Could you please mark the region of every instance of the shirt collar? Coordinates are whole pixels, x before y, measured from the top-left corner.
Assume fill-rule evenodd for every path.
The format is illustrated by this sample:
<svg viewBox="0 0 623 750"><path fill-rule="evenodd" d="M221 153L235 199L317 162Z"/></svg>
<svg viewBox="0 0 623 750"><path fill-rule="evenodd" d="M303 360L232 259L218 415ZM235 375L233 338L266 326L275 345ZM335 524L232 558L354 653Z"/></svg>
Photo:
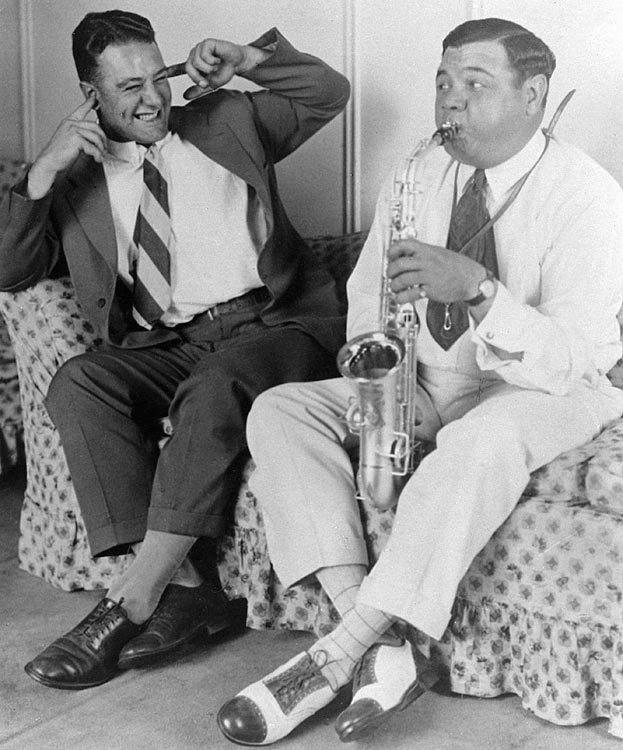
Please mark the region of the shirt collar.
<svg viewBox="0 0 623 750"><path fill-rule="evenodd" d="M111 163L125 164L129 167L138 167L142 165L147 148L133 141L127 142L118 142L107 138L107 152L104 159ZM170 142L173 134L169 131L162 139L154 143L155 148L160 150Z"/></svg>
<svg viewBox="0 0 623 750"><path fill-rule="evenodd" d="M522 176L531 169L541 155L545 146L545 134L539 129L521 150L503 163L485 170L488 185L493 203L499 201ZM467 182L475 171L472 166L462 164L459 173L459 196L464 189Z"/></svg>

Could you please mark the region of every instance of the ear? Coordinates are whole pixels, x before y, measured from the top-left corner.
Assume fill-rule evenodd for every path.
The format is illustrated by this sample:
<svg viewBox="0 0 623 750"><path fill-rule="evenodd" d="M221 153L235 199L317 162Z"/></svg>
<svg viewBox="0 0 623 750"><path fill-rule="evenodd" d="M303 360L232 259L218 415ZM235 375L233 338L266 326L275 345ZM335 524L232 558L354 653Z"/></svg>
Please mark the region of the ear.
<svg viewBox="0 0 623 750"><path fill-rule="evenodd" d="M95 110L99 109L99 105L98 92L96 87L92 84L88 82L81 81L79 85L82 92L86 100L91 96L93 96L95 100L94 107Z"/></svg>
<svg viewBox="0 0 623 750"><path fill-rule="evenodd" d="M548 89L548 82L545 74L538 74L529 78L524 82L523 86L526 98L526 114L532 116L542 111L547 93Z"/></svg>

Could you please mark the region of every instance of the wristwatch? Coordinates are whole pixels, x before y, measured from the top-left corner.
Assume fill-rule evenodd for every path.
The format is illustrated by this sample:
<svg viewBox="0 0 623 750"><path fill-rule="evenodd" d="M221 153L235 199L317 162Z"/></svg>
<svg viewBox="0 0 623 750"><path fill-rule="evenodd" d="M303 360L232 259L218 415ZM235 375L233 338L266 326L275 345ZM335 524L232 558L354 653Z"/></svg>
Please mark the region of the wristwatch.
<svg viewBox="0 0 623 750"><path fill-rule="evenodd" d="M491 271L487 269L485 278L480 283L478 287L479 293L472 298L465 301L468 306L477 306L486 300L491 298L495 295L496 289L495 278Z"/></svg>

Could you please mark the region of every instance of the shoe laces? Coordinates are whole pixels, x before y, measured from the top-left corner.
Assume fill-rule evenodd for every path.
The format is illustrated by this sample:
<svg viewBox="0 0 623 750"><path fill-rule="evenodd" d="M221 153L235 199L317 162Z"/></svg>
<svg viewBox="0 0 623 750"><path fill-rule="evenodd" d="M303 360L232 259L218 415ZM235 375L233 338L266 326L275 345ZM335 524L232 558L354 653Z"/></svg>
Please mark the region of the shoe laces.
<svg viewBox="0 0 623 750"><path fill-rule="evenodd" d="M110 633L117 624L120 613L120 606L124 599L109 608L102 601L73 631L75 635L82 636L92 641L97 646L100 640Z"/></svg>
<svg viewBox="0 0 623 750"><path fill-rule="evenodd" d="M300 700L306 695L327 685L327 681L320 671L320 665L317 659L317 654L324 654L326 664L326 652L319 652L312 654L306 653L300 660L289 669L269 680L265 680L265 684L281 707L285 714L289 713Z"/></svg>

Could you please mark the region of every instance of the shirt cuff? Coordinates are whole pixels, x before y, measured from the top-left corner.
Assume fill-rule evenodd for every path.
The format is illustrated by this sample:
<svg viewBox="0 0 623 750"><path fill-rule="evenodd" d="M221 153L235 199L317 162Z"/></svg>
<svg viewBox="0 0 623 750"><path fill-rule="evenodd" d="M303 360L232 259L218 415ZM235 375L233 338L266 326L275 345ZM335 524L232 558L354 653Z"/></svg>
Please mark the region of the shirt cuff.
<svg viewBox="0 0 623 750"><path fill-rule="evenodd" d="M479 324L470 316L470 325L472 329L472 339L480 348L484 347L488 349L491 347L515 354L522 351L525 346L523 334L527 320L527 314L526 305L517 302L511 295L505 286L498 281L496 295L491 307Z"/></svg>

